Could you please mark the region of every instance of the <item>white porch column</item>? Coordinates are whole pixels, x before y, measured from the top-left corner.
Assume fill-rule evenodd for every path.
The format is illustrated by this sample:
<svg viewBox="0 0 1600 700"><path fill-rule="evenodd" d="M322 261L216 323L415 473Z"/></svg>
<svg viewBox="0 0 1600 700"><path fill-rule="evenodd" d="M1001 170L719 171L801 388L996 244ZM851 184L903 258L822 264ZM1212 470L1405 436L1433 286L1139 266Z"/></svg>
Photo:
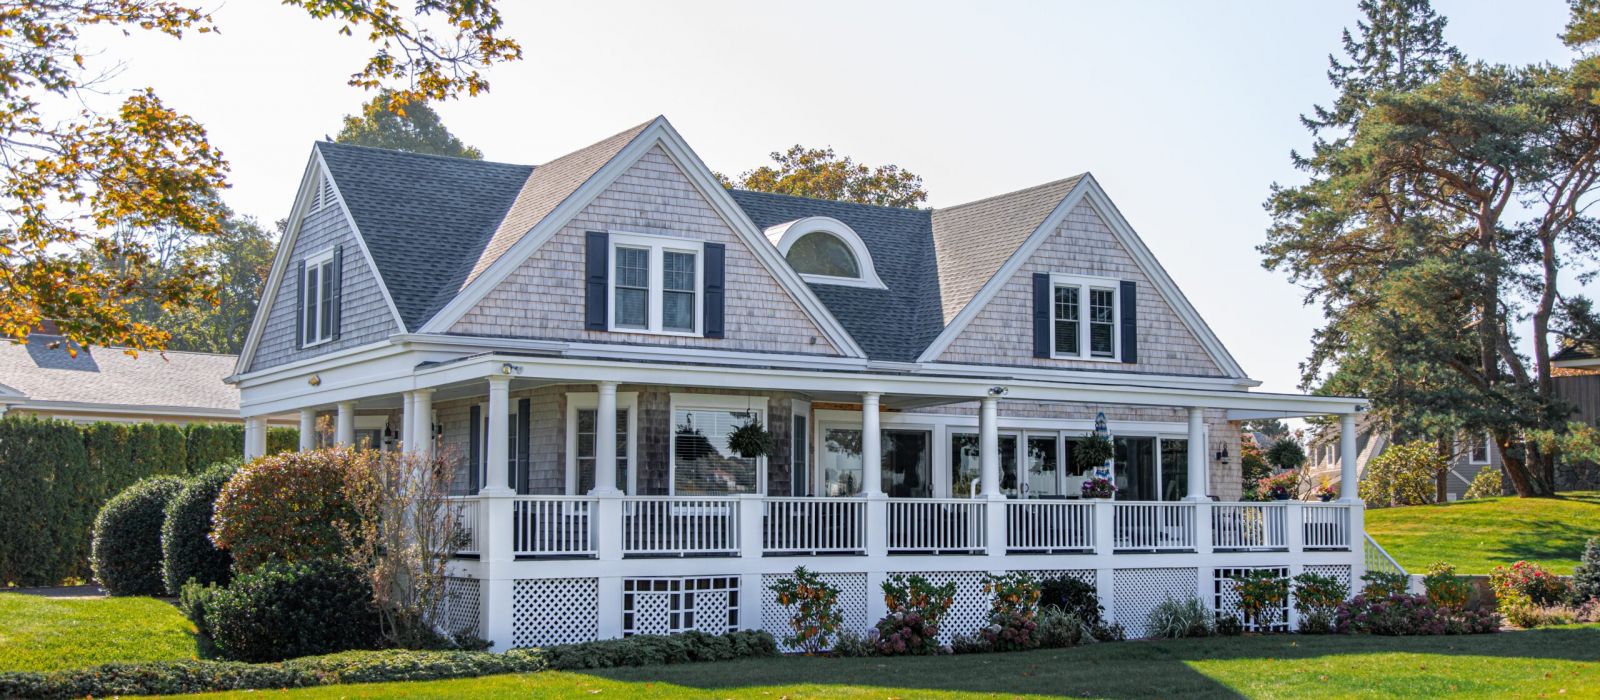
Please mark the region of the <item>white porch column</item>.
<svg viewBox="0 0 1600 700"><path fill-rule="evenodd" d="M862 394L862 422L861 455L863 463L863 475L862 494L870 497L883 495L881 467L881 423L880 404L881 394L874 392L867 392Z"/></svg>
<svg viewBox="0 0 1600 700"><path fill-rule="evenodd" d="M485 482L480 489L480 494L502 495L511 492L508 486L509 430L509 390L510 376L493 375L488 378L489 389L488 406L487 446L484 453L486 457L486 471Z"/></svg>
<svg viewBox="0 0 1600 700"><path fill-rule="evenodd" d="M1206 468L1206 449L1204 423L1204 409L1199 407L1190 407L1188 411L1187 452L1187 491L1186 500L1199 501L1209 501Z"/></svg>
<svg viewBox="0 0 1600 700"><path fill-rule="evenodd" d="M267 426L265 417L257 416L245 417L245 434L244 457L248 460L264 456L266 451L266 438Z"/></svg>
<svg viewBox="0 0 1600 700"><path fill-rule="evenodd" d="M982 494L986 497L1002 496L1001 489L1000 462L998 432L998 398L993 396L980 399L979 427L980 445L980 479Z"/></svg>
<svg viewBox="0 0 1600 700"><path fill-rule="evenodd" d="M412 403L414 417L411 432L415 444L407 446L424 459L431 457L434 443L433 439L431 398L434 389L418 389L413 392Z"/></svg>
<svg viewBox="0 0 1600 700"><path fill-rule="evenodd" d="M408 451L413 449L412 440L414 417L414 392L401 392L402 406L399 430L400 434L399 438L402 451Z"/></svg>
<svg viewBox="0 0 1600 700"><path fill-rule="evenodd" d="M335 442L338 446L349 447L354 445L355 403L348 401L337 403Z"/></svg>
<svg viewBox="0 0 1600 700"><path fill-rule="evenodd" d="M316 449L317 438L316 433L316 422L317 412L315 408L310 407L299 409L299 451L306 452Z"/></svg>
<svg viewBox="0 0 1600 700"><path fill-rule="evenodd" d="M1357 471L1357 439L1356 416L1352 413L1340 415L1341 500L1352 503L1360 502L1358 485L1360 480Z"/></svg>
<svg viewBox="0 0 1600 700"><path fill-rule="evenodd" d="M508 486L509 376L491 374L488 378L488 425L485 449L487 473L478 497L480 512L479 521L480 567L484 600L481 625L485 638L496 642L512 639L512 589L514 584L512 568L515 560L512 526L514 493Z"/></svg>
<svg viewBox="0 0 1600 700"><path fill-rule="evenodd" d="M616 461L617 429L616 421L617 405L617 383L613 381L602 381L597 384L597 395L595 433L595 485L590 493L594 495L614 495L620 493L616 478L617 465Z"/></svg>

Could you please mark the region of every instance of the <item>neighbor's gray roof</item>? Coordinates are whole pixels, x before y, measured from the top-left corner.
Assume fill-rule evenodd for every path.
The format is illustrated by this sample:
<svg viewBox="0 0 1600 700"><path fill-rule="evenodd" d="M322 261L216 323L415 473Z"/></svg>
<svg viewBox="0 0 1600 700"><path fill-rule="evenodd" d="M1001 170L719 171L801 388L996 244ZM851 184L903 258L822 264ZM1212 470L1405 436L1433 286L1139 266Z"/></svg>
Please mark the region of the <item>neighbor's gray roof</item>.
<svg viewBox="0 0 1600 700"><path fill-rule="evenodd" d="M222 380L233 373L236 356L172 351L166 353L144 352L133 358L120 348L80 349L75 358L59 345L60 337L35 334L24 344L0 339L0 383L21 393L29 401L68 402L111 406L238 411L239 403L238 389Z"/></svg>
<svg viewBox="0 0 1600 700"><path fill-rule="evenodd" d="M323 142L317 144L408 330L416 330L654 122L652 120L538 167L406 153ZM1080 180L1080 176L939 210L905 209L741 191L731 194L760 229L811 216L829 216L848 224L866 243L886 290L811 284L811 288L872 360L913 361L963 308Z"/></svg>

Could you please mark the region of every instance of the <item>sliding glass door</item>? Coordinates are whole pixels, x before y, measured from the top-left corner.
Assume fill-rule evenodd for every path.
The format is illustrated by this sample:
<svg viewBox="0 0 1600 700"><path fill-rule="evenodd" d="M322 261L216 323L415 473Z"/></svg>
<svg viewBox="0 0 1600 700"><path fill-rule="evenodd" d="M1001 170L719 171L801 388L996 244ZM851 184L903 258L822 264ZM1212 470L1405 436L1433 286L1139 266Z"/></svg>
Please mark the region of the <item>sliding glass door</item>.
<svg viewBox="0 0 1600 700"><path fill-rule="evenodd" d="M881 431L881 489L890 496L904 498L927 498L933 495L932 440L930 431L890 429ZM860 429L830 427L823 430L823 450L820 455L823 483L822 494L829 496L851 496L861 492L864 475Z"/></svg>

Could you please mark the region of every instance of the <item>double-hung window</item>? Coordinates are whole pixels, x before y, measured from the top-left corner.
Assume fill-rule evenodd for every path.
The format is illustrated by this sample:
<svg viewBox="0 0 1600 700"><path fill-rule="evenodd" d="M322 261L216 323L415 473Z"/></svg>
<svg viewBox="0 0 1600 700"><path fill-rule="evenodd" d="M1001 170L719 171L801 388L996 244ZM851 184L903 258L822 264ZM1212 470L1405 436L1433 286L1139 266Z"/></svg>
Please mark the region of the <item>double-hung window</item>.
<svg viewBox="0 0 1600 700"><path fill-rule="evenodd" d="M1119 281L1114 279L1059 275L1052 275L1053 316L1051 325L1053 354L1056 358L1105 360L1116 361L1120 356L1120 302Z"/></svg>
<svg viewBox="0 0 1600 700"><path fill-rule="evenodd" d="M333 339L336 320L335 305L335 287L337 283L335 267L336 255L332 248L307 258L304 265L303 277L300 281L302 292L301 299L302 347L310 347Z"/></svg>
<svg viewBox="0 0 1600 700"><path fill-rule="evenodd" d="M610 235L612 268L610 277L611 313L610 325L612 329L651 333L697 335L701 332L702 318L700 301L704 274L702 242L659 236L614 233Z"/></svg>

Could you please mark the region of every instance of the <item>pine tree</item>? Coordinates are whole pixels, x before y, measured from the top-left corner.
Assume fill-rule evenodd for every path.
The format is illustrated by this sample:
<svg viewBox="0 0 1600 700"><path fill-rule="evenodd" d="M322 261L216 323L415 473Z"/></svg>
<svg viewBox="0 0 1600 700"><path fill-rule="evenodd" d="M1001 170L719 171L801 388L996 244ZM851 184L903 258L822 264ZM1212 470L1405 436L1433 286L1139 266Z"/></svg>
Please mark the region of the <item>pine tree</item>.
<svg viewBox="0 0 1600 700"><path fill-rule="evenodd" d="M1364 18L1357 22L1358 37L1347 28L1342 33L1341 40L1348 63L1330 54L1327 76L1330 83L1340 94L1331 107L1314 106L1314 116L1301 118L1314 133L1330 127L1349 128L1371 106L1374 95L1382 92L1410 90L1419 87L1463 60L1462 54L1445 40L1442 34L1448 20L1434 12L1428 0L1361 0L1358 6Z"/></svg>
<svg viewBox="0 0 1600 700"><path fill-rule="evenodd" d="M1590 538L1587 543L1579 565L1575 568L1572 580L1574 600L1579 604L1592 599L1600 599L1600 538Z"/></svg>

